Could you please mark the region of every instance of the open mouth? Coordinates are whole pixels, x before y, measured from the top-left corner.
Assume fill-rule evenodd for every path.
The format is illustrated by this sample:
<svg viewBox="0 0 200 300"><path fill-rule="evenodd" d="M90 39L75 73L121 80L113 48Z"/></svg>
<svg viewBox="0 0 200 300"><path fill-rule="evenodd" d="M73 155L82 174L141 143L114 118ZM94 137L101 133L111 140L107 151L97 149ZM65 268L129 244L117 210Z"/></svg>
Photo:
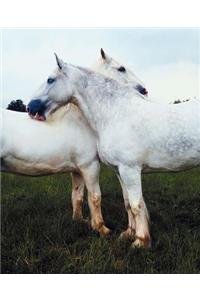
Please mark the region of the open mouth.
<svg viewBox="0 0 200 300"><path fill-rule="evenodd" d="M38 121L45 121L46 120L46 117L44 115L40 115L37 112L35 116L33 116L33 117L35 120L38 120ZM32 117L32 116L31 117Z"/></svg>
<svg viewBox="0 0 200 300"><path fill-rule="evenodd" d="M37 112L35 115L33 115L29 113L28 113L31 118L38 121L45 121L46 119L47 118L43 115L39 115Z"/></svg>
<svg viewBox="0 0 200 300"><path fill-rule="evenodd" d="M32 119L39 121L45 121L46 119L46 118L43 114L39 114L38 111L35 115L31 113L29 108L27 105L26 110L28 113L28 114L31 118Z"/></svg>
<svg viewBox="0 0 200 300"><path fill-rule="evenodd" d="M46 108L43 103L42 105L40 100L34 100L27 106L26 107L26 111L27 111L29 116L33 119L39 121L44 121L46 120L45 111Z"/></svg>

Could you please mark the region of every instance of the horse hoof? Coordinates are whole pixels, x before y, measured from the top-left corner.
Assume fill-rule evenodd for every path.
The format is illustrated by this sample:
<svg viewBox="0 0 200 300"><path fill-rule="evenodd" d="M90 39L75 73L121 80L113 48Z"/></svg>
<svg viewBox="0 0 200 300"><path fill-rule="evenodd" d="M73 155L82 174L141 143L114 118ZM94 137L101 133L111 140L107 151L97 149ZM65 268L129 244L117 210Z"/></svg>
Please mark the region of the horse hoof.
<svg viewBox="0 0 200 300"><path fill-rule="evenodd" d="M148 240L143 240L138 238L131 244L131 248L143 248L147 249L151 248L151 242L148 238Z"/></svg>
<svg viewBox="0 0 200 300"><path fill-rule="evenodd" d="M134 240L135 235L135 231L130 228L128 228L128 229L122 232L119 237L119 240Z"/></svg>
<svg viewBox="0 0 200 300"><path fill-rule="evenodd" d="M108 236L110 233L111 232L109 228L107 228L104 224L99 230L99 234L102 236Z"/></svg>
<svg viewBox="0 0 200 300"><path fill-rule="evenodd" d="M82 222L84 222L84 219L82 215L75 215L72 217L73 221Z"/></svg>

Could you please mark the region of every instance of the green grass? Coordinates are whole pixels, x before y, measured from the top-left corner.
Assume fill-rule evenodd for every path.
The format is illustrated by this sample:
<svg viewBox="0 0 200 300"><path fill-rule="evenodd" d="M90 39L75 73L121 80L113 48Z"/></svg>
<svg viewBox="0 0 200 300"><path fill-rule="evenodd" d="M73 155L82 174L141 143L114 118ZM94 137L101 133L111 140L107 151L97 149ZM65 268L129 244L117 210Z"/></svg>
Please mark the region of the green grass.
<svg viewBox="0 0 200 300"><path fill-rule="evenodd" d="M112 229L112 235L107 238L102 238L90 229L86 223L80 223L72 221L72 212L70 196L71 192L71 181L69 176L65 175L50 176L39 178L30 178L7 174L2 174L2 197L1 212L2 218L1 231L2 235L1 246L1 273L8 273L200 273L200 169L178 174L159 174L147 175L143 177L143 187L144 195L151 217L152 250L131 249L129 241L118 241L119 232L126 228L127 220L120 188L118 181L112 171L104 167L101 173L101 186L103 197L102 205L106 225ZM84 202L84 215L89 216L87 201Z"/></svg>

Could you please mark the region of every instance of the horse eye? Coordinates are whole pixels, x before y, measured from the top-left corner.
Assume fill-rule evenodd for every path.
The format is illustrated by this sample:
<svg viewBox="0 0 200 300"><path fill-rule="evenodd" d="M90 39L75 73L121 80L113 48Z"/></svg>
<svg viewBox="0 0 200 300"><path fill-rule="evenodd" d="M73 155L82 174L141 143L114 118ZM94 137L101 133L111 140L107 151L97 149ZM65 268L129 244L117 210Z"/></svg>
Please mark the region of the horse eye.
<svg viewBox="0 0 200 300"><path fill-rule="evenodd" d="M48 84L52 84L55 80L54 78L48 78L47 82Z"/></svg>
<svg viewBox="0 0 200 300"><path fill-rule="evenodd" d="M126 71L125 67L122 66L118 68L118 71L122 72L126 72Z"/></svg>

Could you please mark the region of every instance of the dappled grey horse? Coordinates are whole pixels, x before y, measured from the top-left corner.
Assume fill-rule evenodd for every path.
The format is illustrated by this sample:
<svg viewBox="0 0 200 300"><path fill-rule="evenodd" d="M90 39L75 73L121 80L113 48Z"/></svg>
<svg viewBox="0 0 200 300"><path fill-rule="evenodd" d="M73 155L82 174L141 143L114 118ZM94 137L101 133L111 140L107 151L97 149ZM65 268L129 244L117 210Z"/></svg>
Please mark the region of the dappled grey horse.
<svg viewBox="0 0 200 300"><path fill-rule="evenodd" d="M51 174L71 172L72 176L72 193L73 219L82 219L82 205L84 193L84 185L85 183L88 191L88 198L92 221L92 228L98 230L102 235L110 232L104 225L100 204L101 200L101 194L99 184L99 163L94 132L90 128L85 118L77 106L71 104L56 110L46 123L37 122L29 118L28 115L6 110L2 110L3 126L1 133L1 171L27 175L32 176L39 176ZM110 58L101 49L101 56L95 68L105 68L110 75L122 81L121 71L114 72L113 65L114 60ZM146 91L141 82L135 75L129 71L123 73L123 83L125 78L133 88L143 93ZM41 107L36 115L35 113L34 119L43 120L43 116L40 113ZM48 79L48 85L52 83L52 79ZM35 111L38 108L36 100L35 105ZM115 61L115 66L122 65Z"/></svg>
<svg viewBox="0 0 200 300"><path fill-rule="evenodd" d="M35 100L41 111L44 120L64 103L75 102L80 108L97 137L97 148L100 159L105 163L114 167L120 180L124 196L129 219L129 225L125 235L135 239L133 246L140 246L149 247L151 243L148 214L142 192L141 173L179 171L189 169L200 165L200 102L196 100L178 105L162 104L149 102L140 94L132 88L121 84L114 80L88 69L65 63L57 57L58 70L50 75L49 79L35 95L29 104L29 113L34 117L39 110L35 108Z"/></svg>

